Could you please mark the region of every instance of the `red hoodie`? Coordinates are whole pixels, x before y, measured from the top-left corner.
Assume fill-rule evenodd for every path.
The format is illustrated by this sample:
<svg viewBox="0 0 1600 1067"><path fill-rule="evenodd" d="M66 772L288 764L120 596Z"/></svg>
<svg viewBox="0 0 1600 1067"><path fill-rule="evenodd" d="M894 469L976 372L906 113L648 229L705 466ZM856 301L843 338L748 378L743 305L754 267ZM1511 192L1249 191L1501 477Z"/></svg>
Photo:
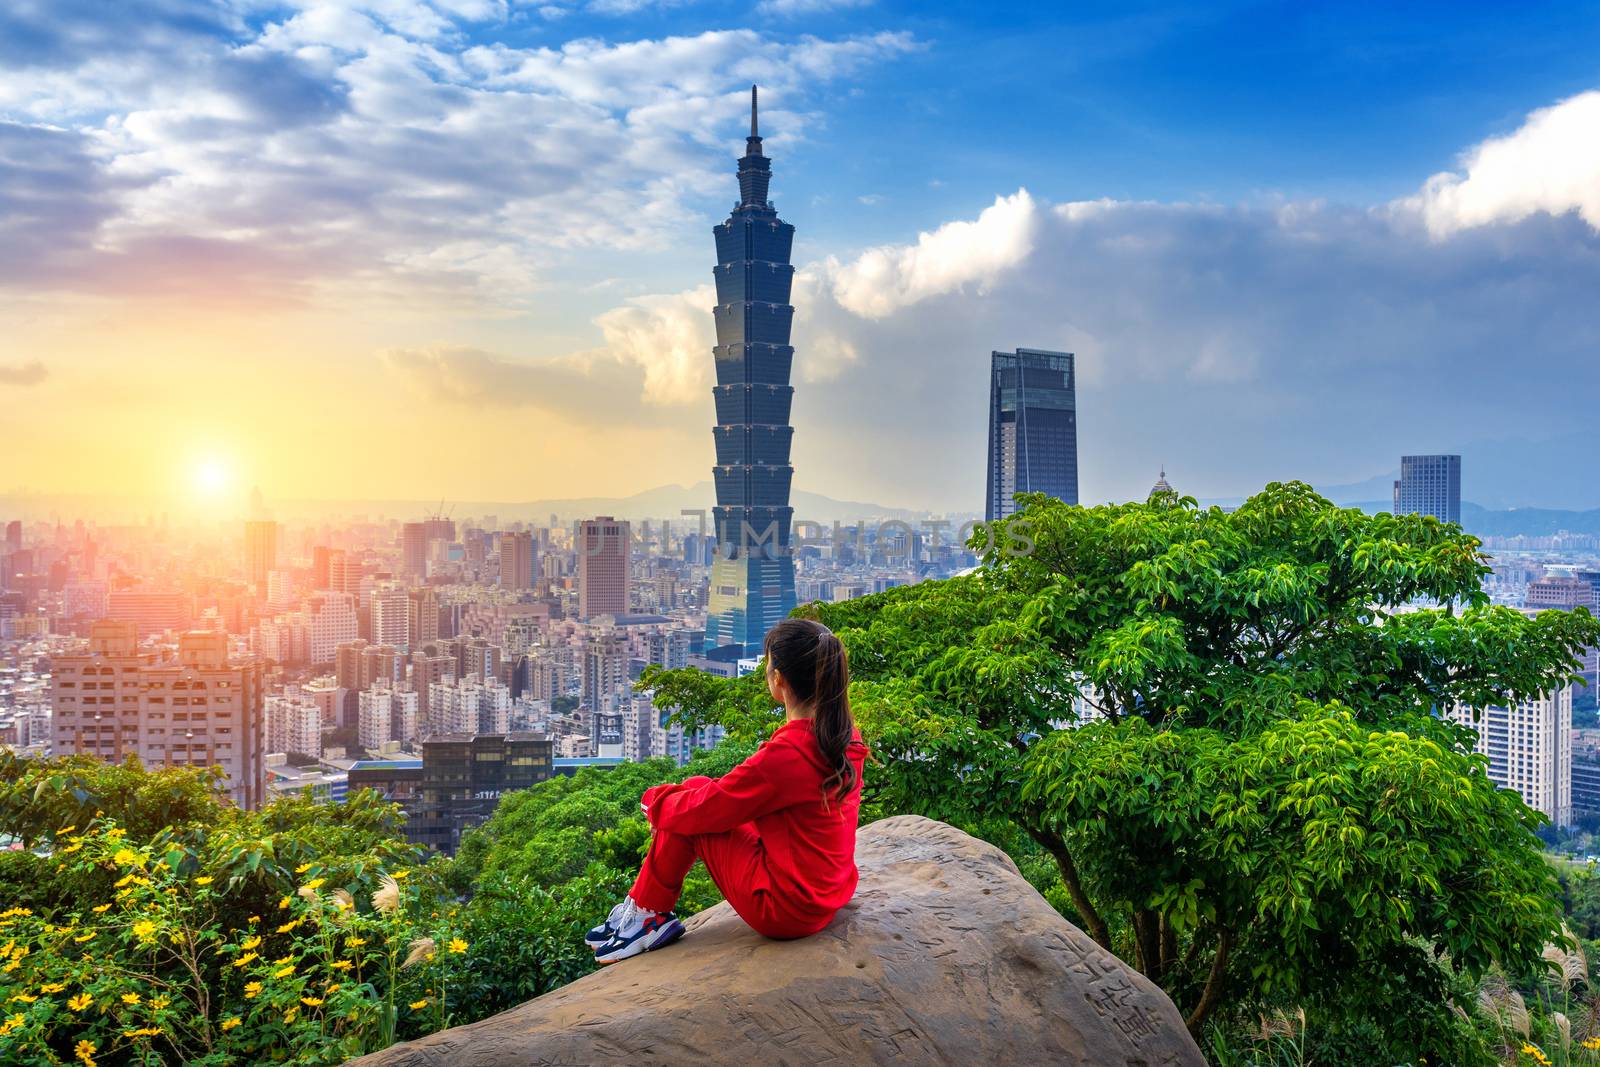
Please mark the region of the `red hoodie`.
<svg viewBox="0 0 1600 1067"><path fill-rule="evenodd" d="M862 773L867 747L859 742L846 750L856 774L855 784L843 798L823 797L823 783L831 774L815 740L811 718L786 721L755 753L718 780L695 778L685 783L667 783L647 789L642 798L651 826L679 835L716 834L752 822L765 850L767 884L750 887L770 891L778 904L798 918L828 919L849 901L859 880L854 855Z"/></svg>

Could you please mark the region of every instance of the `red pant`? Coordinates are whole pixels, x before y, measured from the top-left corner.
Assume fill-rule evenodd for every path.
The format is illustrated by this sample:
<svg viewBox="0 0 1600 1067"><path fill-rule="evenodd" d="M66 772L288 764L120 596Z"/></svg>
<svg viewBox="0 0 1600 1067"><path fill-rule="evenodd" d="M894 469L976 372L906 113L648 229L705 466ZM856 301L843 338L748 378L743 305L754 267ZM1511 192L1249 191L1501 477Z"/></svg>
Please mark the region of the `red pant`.
<svg viewBox="0 0 1600 1067"><path fill-rule="evenodd" d="M675 907L682 890L683 880L698 858L704 862L710 876L738 915L761 935L779 940L809 936L825 927L831 917L822 919L796 917L783 907L768 888L765 852L753 824L744 824L726 832L685 836L657 830L630 895L639 906L654 911L670 911Z"/></svg>

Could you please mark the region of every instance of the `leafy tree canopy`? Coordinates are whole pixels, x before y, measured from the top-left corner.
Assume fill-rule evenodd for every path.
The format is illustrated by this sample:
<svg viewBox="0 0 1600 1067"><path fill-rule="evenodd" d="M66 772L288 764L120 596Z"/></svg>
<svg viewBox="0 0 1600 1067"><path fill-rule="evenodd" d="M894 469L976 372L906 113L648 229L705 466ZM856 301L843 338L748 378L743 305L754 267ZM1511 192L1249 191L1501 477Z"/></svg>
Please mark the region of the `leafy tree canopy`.
<svg viewBox="0 0 1600 1067"><path fill-rule="evenodd" d="M1511 970L1536 967L1541 947L1560 936L1557 890L1532 832L1540 817L1489 781L1465 731L1439 719L1439 708L1501 702L1567 685L1583 648L1600 642L1600 624L1585 611L1527 614L1488 604L1479 587L1486 568L1478 540L1429 516L1372 514L1336 507L1301 483L1273 484L1231 513L1163 493L1142 504L1079 507L1028 494L1017 517L974 540L983 564L974 573L837 604L802 607L837 631L851 655L853 704L876 757L866 777L870 811L919 813L964 824L1005 820L1056 861L1062 895L1085 930L1169 989L1197 1032L1220 1004L1333 1004L1383 1022L1424 1053L1448 1020L1446 970L1477 974L1494 959ZM745 741L760 739L781 720L758 675L732 680L654 668L641 681L689 727L717 721ZM1433 984L1438 1012L1398 1028L1374 990Z"/></svg>

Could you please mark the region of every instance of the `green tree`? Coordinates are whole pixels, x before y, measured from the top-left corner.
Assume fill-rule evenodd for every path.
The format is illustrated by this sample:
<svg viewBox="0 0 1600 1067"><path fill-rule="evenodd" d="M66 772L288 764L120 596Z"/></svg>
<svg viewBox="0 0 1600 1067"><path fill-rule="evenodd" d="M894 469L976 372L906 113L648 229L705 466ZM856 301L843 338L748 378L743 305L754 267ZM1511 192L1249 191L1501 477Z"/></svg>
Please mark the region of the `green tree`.
<svg viewBox="0 0 1600 1067"><path fill-rule="evenodd" d="M805 606L842 636L852 660L852 700L877 759L866 776L869 811L913 811L959 823L1006 820L1055 861L1063 897L1086 932L1168 989L1198 1034L1221 1005L1286 1004L1376 1020L1422 1053L1450 1026L1446 961L1472 976L1496 959L1512 970L1536 965L1543 944L1560 936L1556 890L1532 832L1540 818L1486 778L1484 761L1467 754L1466 732L1434 714L1459 703L1475 706L1548 690L1570 680L1579 649L1600 642L1600 625L1584 611L1529 616L1487 604L1478 587L1486 568L1477 540L1430 517L1375 515L1337 508L1300 483L1273 484L1232 513L1166 494L1141 504L1081 508L1033 494L1015 519L974 540L984 563L975 573L838 604ZM688 725L719 721L739 738L758 739L779 720L757 676L729 681L655 669L642 681ZM1400 984L1437 993L1432 1017L1397 1024L1374 992Z"/></svg>

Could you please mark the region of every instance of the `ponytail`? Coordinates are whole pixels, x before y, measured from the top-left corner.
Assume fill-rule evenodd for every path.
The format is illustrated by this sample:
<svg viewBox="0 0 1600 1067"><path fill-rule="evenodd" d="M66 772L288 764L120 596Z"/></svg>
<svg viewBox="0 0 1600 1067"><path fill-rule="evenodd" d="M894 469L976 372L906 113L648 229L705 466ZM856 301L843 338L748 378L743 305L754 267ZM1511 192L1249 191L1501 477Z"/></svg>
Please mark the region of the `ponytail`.
<svg viewBox="0 0 1600 1067"><path fill-rule="evenodd" d="M764 643L767 662L783 676L798 700L812 708L814 735L820 752L832 772L822 785L825 803L831 793L835 800L845 798L857 784L857 772L847 753L854 740L855 726L848 698L848 666L846 652L838 637L822 623L807 619L785 619L769 632Z"/></svg>

